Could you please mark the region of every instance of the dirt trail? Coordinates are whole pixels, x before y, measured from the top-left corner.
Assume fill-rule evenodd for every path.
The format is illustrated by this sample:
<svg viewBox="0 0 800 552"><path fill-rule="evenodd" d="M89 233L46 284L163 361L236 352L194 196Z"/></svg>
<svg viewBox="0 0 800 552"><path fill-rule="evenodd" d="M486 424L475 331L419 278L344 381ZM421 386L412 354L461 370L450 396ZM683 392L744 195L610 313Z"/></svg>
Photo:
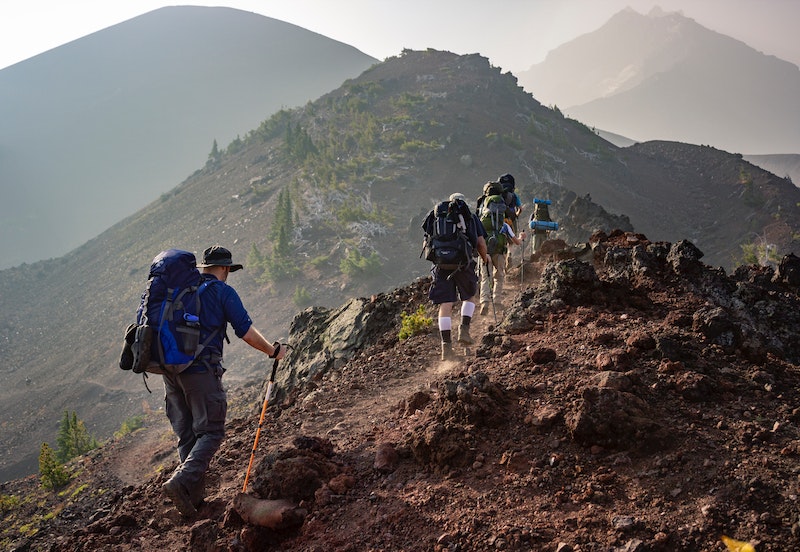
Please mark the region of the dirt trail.
<svg viewBox="0 0 800 552"><path fill-rule="evenodd" d="M336 385L343 389L332 398L328 394L325 404L315 401L313 393L304 401L308 416L304 417L300 430L302 434L328 437L333 441L351 438L355 435L369 432L372 425L386 419L391 411L417 391L429 390L433 382L449 375L454 376L463 370L465 361L475 356L475 352L482 337L495 326L495 318L491 311L488 315L480 315L477 307L471 326L475 344L468 348L453 346L459 358L451 361L441 361L439 357L438 332L434 331L420 346L409 345L408 356L409 365L397 369L392 377L375 379L367 393L360 389L348 388L345 375L331 375L320 384L324 387ZM503 303L507 308L522 287L520 280L520 270L518 265L507 272L503 295ZM526 287L538 280L538 273L530 262L526 262L524 272ZM454 326L458 324L457 317L460 307L458 303L454 307ZM503 320L504 310L497 308L497 323ZM425 354L425 360L419 363L415 356Z"/></svg>

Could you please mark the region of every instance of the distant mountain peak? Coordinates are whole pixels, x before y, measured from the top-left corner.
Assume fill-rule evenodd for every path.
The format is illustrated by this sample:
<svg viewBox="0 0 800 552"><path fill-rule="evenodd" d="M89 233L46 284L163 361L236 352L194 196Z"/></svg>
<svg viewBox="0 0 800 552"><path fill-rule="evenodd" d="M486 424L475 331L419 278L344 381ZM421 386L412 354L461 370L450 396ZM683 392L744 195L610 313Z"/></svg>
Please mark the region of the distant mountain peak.
<svg viewBox="0 0 800 552"><path fill-rule="evenodd" d="M656 5L647 13L647 18L658 18L667 17L673 15L677 15L681 17L685 17L682 11L678 10L674 11L667 11Z"/></svg>
<svg viewBox="0 0 800 552"><path fill-rule="evenodd" d="M797 99L800 95L800 74L795 65L761 53L739 40L706 28L680 12L668 12L656 6L645 16L628 7L618 12L601 27L552 50L542 62L517 75L521 84L545 105L558 105L567 115L595 128L643 140L663 139L699 144L710 144L729 151L766 154L800 152L800 112L797 108Z"/></svg>

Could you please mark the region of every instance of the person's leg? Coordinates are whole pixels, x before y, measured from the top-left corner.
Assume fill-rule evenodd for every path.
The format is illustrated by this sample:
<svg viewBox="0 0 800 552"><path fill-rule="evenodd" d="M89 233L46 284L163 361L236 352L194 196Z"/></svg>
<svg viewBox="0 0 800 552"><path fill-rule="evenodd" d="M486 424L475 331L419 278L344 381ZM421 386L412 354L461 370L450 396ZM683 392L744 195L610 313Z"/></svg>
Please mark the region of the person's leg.
<svg viewBox="0 0 800 552"><path fill-rule="evenodd" d="M533 244L533 254L539 253L541 246L545 239L545 235L534 231Z"/></svg>
<svg viewBox="0 0 800 552"><path fill-rule="evenodd" d="M458 341L463 344L470 345L474 343L473 339L470 334L470 324L475 308L475 301L478 290L478 279L473 266L471 270L465 270L460 273L456 283L459 295L462 300L460 328Z"/></svg>
<svg viewBox="0 0 800 552"><path fill-rule="evenodd" d="M455 356L452 346L452 312L453 302L439 304L439 312L438 323L441 340L441 360L452 360Z"/></svg>
<svg viewBox="0 0 800 552"><path fill-rule="evenodd" d="M514 261L513 248L510 239L507 238L507 250L505 254L505 261L504 266L505 270L510 270L513 266ZM515 235L518 235L517 224L516 219L513 219L510 225Z"/></svg>
<svg viewBox="0 0 800 552"><path fill-rule="evenodd" d="M196 436L192 428L193 423L191 409L187 402L182 389L178 381L177 376L164 373L163 377L165 393L165 411L174 433L178 438L177 450L179 455L180 462L183 463L188 456L196 441Z"/></svg>
<svg viewBox="0 0 800 552"><path fill-rule="evenodd" d="M494 275L494 285L493 296L496 308L503 308L503 301L502 294L504 286L506 268L501 261L497 266Z"/></svg>
<svg viewBox="0 0 800 552"><path fill-rule="evenodd" d="M448 271L440 271L437 269L433 269L433 282L428 294L429 298L435 304L439 306L438 324L441 340L441 360L450 360L456 357L452 348L452 307L457 298L455 281L455 276L449 278L452 273Z"/></svg>
<svg viewBox="0 0 800 552"><path fill-rule="evenodd" d="M204 477L210 462L224 438L224 427L227 410L226 394L221 381L222 370L219 366L215 371L209 370L199 373L179 375L177 380L182 389L192 413L192 430L196 437L195 442L185 459L165 485L165 490L183 515L191 515L192 511L202 500L203 491L200 487L204 481Z"/></svg>
<svg viewBox="0 0 800 552"><path fill-rule="evenodd" d="M491 287L492 289L491 275L493 267L480 262L480 303L481 307L480 312L481 315L487 315L489 312L489 303L491 302L492 294Z"/></svg>
<svg viewBox="0 0 800 552"><path fill-rule="evenodd" d="M221 381L221 373L217 374L210 369L203 372L180 376L193 416L193 430L197 438L196 443L183 463L181 469L182 481L188 486L192 486L198 482L206 471L211 460L224 439L224 428L227 410L227 397ZM222 372L220 367L217 371Z"/></svg>
<svg viewBox="0 0 800 552"><path fill-rule="evenodd" d="M458 342L469 345L474 343L470 333L470 327L471 319L474 313L475 307L475 296L463 301L461 308L461 317Z"/></svg>

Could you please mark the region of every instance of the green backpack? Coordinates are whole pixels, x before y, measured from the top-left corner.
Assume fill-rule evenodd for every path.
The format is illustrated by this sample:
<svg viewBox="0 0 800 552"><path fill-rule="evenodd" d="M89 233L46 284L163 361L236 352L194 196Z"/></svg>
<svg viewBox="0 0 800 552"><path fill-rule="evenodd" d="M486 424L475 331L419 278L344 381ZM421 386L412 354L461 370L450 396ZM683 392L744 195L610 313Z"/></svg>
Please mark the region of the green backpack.
<svg viewBox="0 0 800 552"><path fill-rule="evenodd" d="M502 195L491 195L486 198L481 206L480 217L482 223L487 233L487 249L489 255L502 254L506 253L507 249L507 236L501 232L505 221L506 205Z"/></svg>

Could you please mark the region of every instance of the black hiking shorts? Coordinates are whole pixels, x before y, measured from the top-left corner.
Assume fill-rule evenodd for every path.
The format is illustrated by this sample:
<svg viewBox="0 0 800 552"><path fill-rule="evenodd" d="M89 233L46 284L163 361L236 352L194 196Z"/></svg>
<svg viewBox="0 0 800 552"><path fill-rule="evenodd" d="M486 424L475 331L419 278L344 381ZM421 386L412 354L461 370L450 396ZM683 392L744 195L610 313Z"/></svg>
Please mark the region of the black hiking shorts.
<svg viewBox="0 0 800 552"><path fill-rule="evenodd" d="M459 298L463 301L476 296L478 292L478 278L475 270L476 264L472 261L467 267L456 270L440 270L434 265L431 270L433 278L433 282L429 291L428 296L434 304L451 303L456 302Z"/></svg>

